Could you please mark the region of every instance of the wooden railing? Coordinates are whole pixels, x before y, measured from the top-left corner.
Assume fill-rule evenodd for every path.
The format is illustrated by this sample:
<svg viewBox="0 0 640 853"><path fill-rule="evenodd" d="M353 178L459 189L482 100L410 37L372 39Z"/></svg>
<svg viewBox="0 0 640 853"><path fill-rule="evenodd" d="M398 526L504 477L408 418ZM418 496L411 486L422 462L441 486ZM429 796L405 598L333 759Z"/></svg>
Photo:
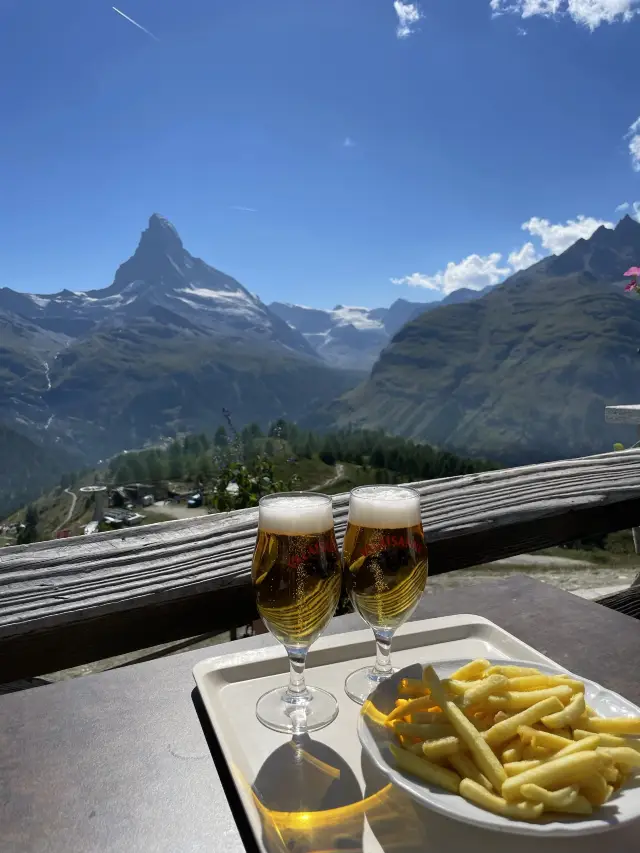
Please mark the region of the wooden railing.
<svg viewBox="0 0 640 853"><path fill-rule="evenodd" d="M1 549L0 554L0 682L34 676L159 644L250 623L256 615L250 583L250 563L256 535L257 510L253 509L183 521L167 522L136 529ZM413 484L421 495L423 521L428 544L431 576L529 552L586 536L634 527L640 518L640 449L623 452ZM339 542L342 538L347 520L348 494L334 497L334 518Z"/></svg>

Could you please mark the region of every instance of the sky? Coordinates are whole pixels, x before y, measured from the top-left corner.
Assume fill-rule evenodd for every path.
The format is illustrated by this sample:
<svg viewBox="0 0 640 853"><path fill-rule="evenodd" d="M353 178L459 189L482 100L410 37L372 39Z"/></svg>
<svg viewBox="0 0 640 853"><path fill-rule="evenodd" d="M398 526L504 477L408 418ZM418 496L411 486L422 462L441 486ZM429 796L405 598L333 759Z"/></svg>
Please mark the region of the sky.
<svg viewBox="0 0 640 853"><path fill-rule="evenodd" d="M639 86L640 0L289 0L118 0L117 8L102 0L0 0L0 285L35 293L108 287L118 265L131 255L152 212L170 218L190 252L233 276L262 298L330 308L337 304L387 306L399 297L428 302L465 285L479 290L629 213L640 218L640 90Z"/></svg>

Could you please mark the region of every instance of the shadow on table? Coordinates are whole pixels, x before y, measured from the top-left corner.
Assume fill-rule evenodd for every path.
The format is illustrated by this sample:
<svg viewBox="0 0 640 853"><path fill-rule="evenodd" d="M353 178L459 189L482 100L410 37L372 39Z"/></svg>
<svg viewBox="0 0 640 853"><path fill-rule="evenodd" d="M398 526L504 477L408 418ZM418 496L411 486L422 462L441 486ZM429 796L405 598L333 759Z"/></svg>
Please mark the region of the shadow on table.
<svg viewBox="0 0 640 853"><path fill-rule="evenodd" d="M294 737L273 752L262 765L252 787L263 830L262 842L270 853L310 853L314 851L363 851L364 813L361 788L355 775L346 762L331 748L305 734Z"/></svg>
<svg viewBox="0 0 640 853"><path fill-rule="evenodd" d="M600 853L607 848L616 853L635 853L639 850L640 822L606 834L566 838L515 835L497 832L457 822L418 805L402 790L392 785L363 752L361 765L365 784L365 803L377 795L379 799L375 806L367 810L368 824L384 853L455 853L473 848L474 853L540 853L540 845L544 844L544 853ZM615 823L615 812L611 811L612 821Z"/></svg>

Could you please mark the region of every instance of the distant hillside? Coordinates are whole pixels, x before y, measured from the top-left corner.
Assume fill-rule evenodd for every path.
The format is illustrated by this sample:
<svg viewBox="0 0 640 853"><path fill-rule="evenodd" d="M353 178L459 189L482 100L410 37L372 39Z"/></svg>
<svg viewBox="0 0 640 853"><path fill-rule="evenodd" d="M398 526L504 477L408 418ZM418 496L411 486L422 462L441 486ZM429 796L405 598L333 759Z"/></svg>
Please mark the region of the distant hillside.
<svg viewBox="0 0 640 853"><path fill-rule="evenodd" d="M460 305L450 305L424 314L401 330L375 365L370 378L329 409L334 423L380 428L473 455L482 455L508 463L530 462L610 450L614 441L630 442L629 429L604 424L604 405L636 402L640 393L640 299L623 294L622 274L631 263L640 261L640 224L627 217L614 230L600 228L590 240L580 240L559 257L552 257L514 276L480 300Z"/></svg>
<svg viewBox="0 0 640 853"><path fill-rule="evenodd" d="M31 440L21 433L0 422L0 445L1 451L0 476L0 519L54 486L59 480L63 473L78 465L78 461L67 454L51 446L44 446Z"/></svg>
<svg viewBox="0 0 640 853"><path fill-rule="evenodd" d="M79 486L100 482L116 487L136 482L145 483L163 502L171 489L181 494L199 492L204 495L205 510L223 511L256 505L262 494L291 489L313 489L331 494L348 491L355 486L372 483L396 483L483 471L496 466L484 460L463 458L403 439L368 430L337 431L321 435L280 419L263 432L255 422L236 432L221 426L213 436L203 434L182 436L163 447L117 455L99 471L89 471L77 476L65 477L64 483L77 498L71 517L72 496L58 487L34 503L39 518L37 530L39 540L48 538L63 524L74 535L80 535L83 527L92 517L93 503L91 498L80 493ZM169 503L140 509L146 524L190 514L183 502L179 505ZM23 521L24 509L10 518L13 523ZM199 515L204 509L198 508L192 511Z"/></svg>

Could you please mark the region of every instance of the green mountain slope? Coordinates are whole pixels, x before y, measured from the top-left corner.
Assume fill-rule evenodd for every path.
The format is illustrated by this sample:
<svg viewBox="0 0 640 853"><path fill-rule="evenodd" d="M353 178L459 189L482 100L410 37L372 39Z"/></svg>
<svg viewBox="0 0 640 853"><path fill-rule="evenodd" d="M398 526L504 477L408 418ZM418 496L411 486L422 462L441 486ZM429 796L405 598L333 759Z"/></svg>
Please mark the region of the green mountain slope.
<svg viewBox="0 0 640 853"><path fill-rule="evenodd" d="M595 246L589 241L516 276L476 302L437 308L403 328L375 365L370 378L331 407L333 422L383 428L394 433L514 464L611 450L613 440L631 441L630 430L604 424L604 405L640 402L640 298L626 296L618 283L635 246L628 250L629 238L640 245L640 225L624 220L615 231L594 235ZM598 275L583 269L559 276L553 270L575 267L598 268Z"/></svg>
<svg viewBox="0 0 640 853"><path fill-rule="evenodd" d="M62 474L78 466L78 460L57 448L40 444L5 424L0 423L0 520L44 491L50 489L59 481Z"/></svg>
<svg viewBox="0 0 640 853"><path fill-rule="evenodd" d="M69 347L56 360L48 402L56 414L57 428L65 430L88 456L98 451L104 456L128 448L140 447L146 440L175 431L210 431L222 422L222 408L231 409L239 426L254 420L264 423L283 416L294 421L352 387L362 378L362 374L332 369L318 361L267 343L259 347L239 337L234 341L209 336L198 331L141 320L118 329L109 329Z"/></svg>

